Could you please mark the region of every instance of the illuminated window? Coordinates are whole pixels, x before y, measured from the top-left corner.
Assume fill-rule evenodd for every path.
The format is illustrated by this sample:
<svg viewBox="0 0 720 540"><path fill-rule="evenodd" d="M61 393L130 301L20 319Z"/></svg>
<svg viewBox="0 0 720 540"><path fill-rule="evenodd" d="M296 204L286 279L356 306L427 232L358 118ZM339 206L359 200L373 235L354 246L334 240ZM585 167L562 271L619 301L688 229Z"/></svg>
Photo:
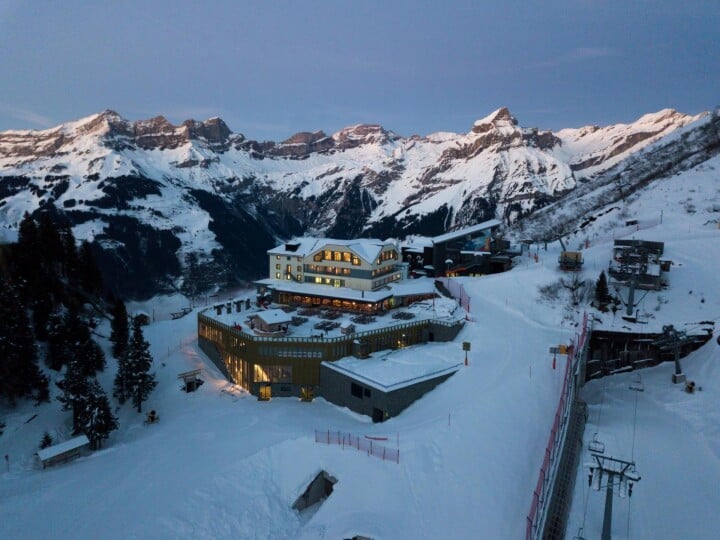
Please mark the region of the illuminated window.
<svg viewBox="0 0 720 540"><path fill-rule="evenodd" d="M327 260L332 260L332 251L328 250L325 250L324 253L324 259Z"/></svg>
<svg viewBox="0 0 720 540"><path fill-rule="evenodd" d="M276 279L280 279L281 277L281 276L280 272L276 272L275 277L276 275Z"/></svg>
<svg viewBox="0 0 720 540"><path fill-rule="evenodd" d="M358 257L354 256L352 259L352 264L356 266L358 266L362 263L360 263L360 259Z"/></svg>
<svg viewBox="0 0 720 540"><path fill-rule="evenodd" d="M318 253L313 256L313 260L316 262L320 262L322 259L322 254L320 253Z"/></svg>
<svg viewBox="0 0 720 540"><path fill-rule="evenodd" d="M343 255L343 261L346 262L350 263L352 258L352 256L350 252L343 252L342 257Z"/></svg>
<svg viewBox="0 0 720 540"><path fill-rule="evenodd" d="M297 276L297 281L300 282L302 281L302 276L300 275Z"/></svg>
<svg viewBox="0 0 720 540"><path fill-rule="evenodd" d="M336 261L341 261L342 259L342 252L333 252L333 259Z"/></svg>
<svg viewBox="0 0 720 540"><path fill-rule="evenodd" d="M281 265L279 263L275 265L276 270L279 270Z"/></svg>
<svg viewBox="0 0 720 540"><path fill-rule="evenodd" d="M276 255L276 260L279 260L280 258L280 256L278 255Z"/></svg>
<svg viewBox="0 0 720 540"><path fill-rule="evenodd" d="M324 280L325 284L329 285L333 283L331 282L334 281L330 278L325 278Z"/></svg>
<svg viewBox="0 0 720 540"><path fill-rule="evenodd" d="M323 278L319 277L315 277L315 283L321 284L323 282Z"/></svg>
<svg viewBox="0 0 720 540"><path fill-rule="evenodd" d="M343 274L345 275L349 275L351 271L350 270L349 268L345 268L344 270L343 268Z"/></svg>

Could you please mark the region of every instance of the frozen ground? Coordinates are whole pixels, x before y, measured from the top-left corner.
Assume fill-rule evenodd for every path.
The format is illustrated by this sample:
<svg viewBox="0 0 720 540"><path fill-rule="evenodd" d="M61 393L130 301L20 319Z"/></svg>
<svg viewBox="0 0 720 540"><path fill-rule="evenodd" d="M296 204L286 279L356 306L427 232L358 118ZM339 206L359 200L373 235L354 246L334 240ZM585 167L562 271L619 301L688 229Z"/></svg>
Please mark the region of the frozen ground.
<svg viewBox="0 0 720 540"><path fill-rule="evenodd" d="M470 364L398 416L381 425L319 399L307 404L287 397L260 402L223 380L197 348L195 314L176 320L161 320L146 327L160 383L145 408L158 410L161 423L147 427L128 404L119 410L120 427L103 450L69 464L41 471L33 465L33 456L45 428L61 439L68 436L69 414L60 411L58 402L37 407L24 403L14 410L0 409L6 428L0 439L0 453L9 455L9 467L0 474L0 538L44 539L147 538L345 538L360 534L377 539L456 538L516 539L524 537L525 521L558 398L562 369L553 370L548 347L571 340L581 313L568 307L562 297L553 303L541 298L537 289L562 277L556 266L559 247L552 244L537 260L524 256L516 268L505 274L462 280L472 299L472 317L454 343L437 344L448 358L464 359L460 342L471 341ZM597 428L609 451L623 458L633 457L642 476L631 501L630 538L717 538L720 476L720 348L714 339L683 362L684 371L704 389L690 396L669 383L671 364L641 372L645 389L640 395L626 389L635 374L620 375L587 385L590 416L585 442ZM658 321L687 322L720 319L716 264L720 259L720 231L717 227L718 182L714 169L702 169L662 182L629 206L628 216L649 220L664 211L663 223L636 234L638 238L666 240L666 257L682 263L670 271L670 289L647 296L644 310ZM400 447L400 464L374 459L358 451L314 443L314 429L333 429L362 435L384 435ZM621 220L608 214L589 229L585 277L594 280L610 258L613 235L621 230ZM572 537L583 523L586 538L599 538L604 497L593 491L585 514L586 473L580 470L568 532ZM311 515L299 515L290 506L322 468L338 479L331 497ZM194 394L181 393L177 373L201 367L206 383ZM627 537L627 500L616 499L614 539ZM100 381L109 389L114 372L112 359ZM168 311L188 304L177 297L162 306ZM161 299L151 305L131 307L151 312ZM420 346L413 348L420 361L426 351ZM693 200L697 211L687 211ZM637 395L637 422L633 422ZM706 301L695 300L701 291ZM656 301L660 293L668 303Z"/></svg>

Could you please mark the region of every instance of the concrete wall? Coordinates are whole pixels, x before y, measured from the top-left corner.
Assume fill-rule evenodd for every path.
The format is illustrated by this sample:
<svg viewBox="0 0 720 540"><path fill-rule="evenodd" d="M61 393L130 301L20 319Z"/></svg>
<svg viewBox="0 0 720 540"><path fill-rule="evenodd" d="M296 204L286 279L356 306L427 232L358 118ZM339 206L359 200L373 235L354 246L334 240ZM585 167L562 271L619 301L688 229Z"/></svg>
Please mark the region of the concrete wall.
<svg viewBox="0 0 720 540"><path fill-rule="evenodd" d="M382 420L396 416L418 399L455 373L446 374L392 391L385 392L369 386L358 380L321 364L320 371L320 396L333 403L340 406L345 406L354 411L373 418L376 409L382 411ZM351 388L354 383L361 387L363 397L358 397L352 394Z"/></svg>

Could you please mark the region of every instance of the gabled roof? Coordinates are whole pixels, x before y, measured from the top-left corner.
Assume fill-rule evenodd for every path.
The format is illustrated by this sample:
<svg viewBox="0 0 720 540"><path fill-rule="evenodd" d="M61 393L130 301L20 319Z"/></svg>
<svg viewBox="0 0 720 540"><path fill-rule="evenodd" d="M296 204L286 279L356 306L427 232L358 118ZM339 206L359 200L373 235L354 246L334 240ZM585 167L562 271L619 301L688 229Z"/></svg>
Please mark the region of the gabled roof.
<svg viewBox="0 0 720 540"><path fill-rule="evenodd" d="M286 313L280 309L272 309L259 312L253 316L255 316L261 319L268 324L281 324L288 323L292 321L292 316Z"/></svg>
<svg viewBox="0 0 720 540"><path fill-rule="evenodd" d="M81 436L73 438L63 442L38 451L37 454L42 462L52 458L63 454L66 452L89 445L89 441L86 435L81 435Z"/></svg>
<svg viewBox="0 0 720 540"><path fill-rule="evenodd" d="M286 242L266 252L271 255L283 255L300 257L304 257L316 252L324 249L329 245L333 245L346 247L354 252L361 258L367 262L372 263L376 260L384 247L389 246L397 247L393 241L384 241L377 239L353 239L349 240L311 237L303 237Z"/></svg>
<svg viewBox="0 0 720 540"><path fill-rule="evenodd" d="M320 239L313 237L303 237L294 239L279 245L267 251L268 254L284 255L300 257L304 257L311 252Z"/></svg>
<svg viewBox="0 0 720 540"><path fill-rule="evenodd" d="M435 244L444 242L472 234L501 225L503 223L499 220L495 219L494 220L490 220L477 224L473 226L446 233L432 238L432 243Z"/></svg>

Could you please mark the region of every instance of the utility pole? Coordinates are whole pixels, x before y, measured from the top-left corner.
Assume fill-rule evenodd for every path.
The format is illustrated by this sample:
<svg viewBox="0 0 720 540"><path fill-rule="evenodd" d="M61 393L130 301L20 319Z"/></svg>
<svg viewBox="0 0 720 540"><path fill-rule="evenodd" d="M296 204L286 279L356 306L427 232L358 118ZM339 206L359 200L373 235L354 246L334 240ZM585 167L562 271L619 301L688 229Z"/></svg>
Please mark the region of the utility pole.
<svg viewBox="0 0 720 540"><path fill-rule="evenodd" d="M635 469L635 463L593 453L592 456L596 463L590 466L589 483L591 487L595 484L595 489L599 491L605 486L606 493L601 540L611 540L613 491L614 485L618 486L620 496L632 496L633 482L639 482L641 478Z"/></svg>

